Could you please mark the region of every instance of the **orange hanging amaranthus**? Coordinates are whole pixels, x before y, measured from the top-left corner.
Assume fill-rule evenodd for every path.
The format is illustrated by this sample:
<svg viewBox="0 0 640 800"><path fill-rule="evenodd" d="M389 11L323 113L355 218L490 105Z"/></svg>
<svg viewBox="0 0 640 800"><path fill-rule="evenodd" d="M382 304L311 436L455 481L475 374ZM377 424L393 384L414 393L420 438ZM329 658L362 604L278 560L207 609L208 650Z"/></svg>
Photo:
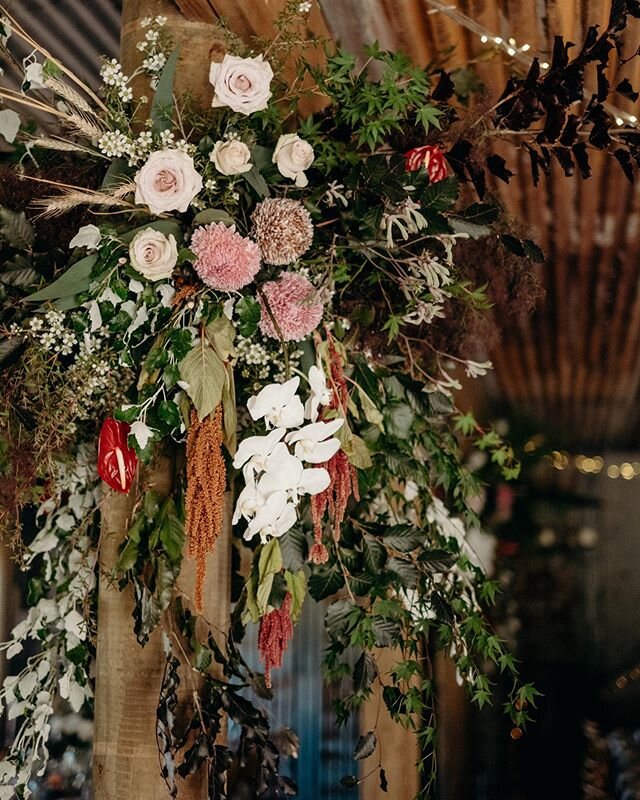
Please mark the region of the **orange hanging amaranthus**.
<svg viewBox="0 0 640 800"><path fill-rule="evenodd" d="M349 498L353 495L355 499L359 500L357 473L344 451L340 448L329 461L317 466L324 466L328 471L331 482L324 491L311 497L311 508L315 541L310 552L310 558L313 563L322 564L328 561L329 555L326 547L322 541L323 528L322 523L325 512L328 508L333 527L333 538L336 543L339 539L341 527L346 511ZM331 417L331 412L336 411L346 419L348 400L348 390L345 377L342 356L338 353L332 335L327 330L327 336L332 396L330 403L324 408L321 418Z"/></svg>
<svg viewBox="0 0 640 800"><path fill-rule="evenodd" d="M222 529L224 506L224 496L226 485L226 471L221 447L223 439L223 423L222 407L220 404L213 413L200 422L196 411L192 410L186 450L187 465L186 512L185 528L188 539L189 555L196 560L196 572L195 605L198 611L202 610L207 557L213 550Z"/></svg>
<svg viewBox="0 0 640 800"><path fill-rule="evenodd" d="M293 624L291 614L292 596L287 592L280 609L275 609L261 618L258 639L258 647L261 660L265 667L265 683L267 688L271 688L271 668L282 666L283 655L287 648L288 643L293 636Z"/></svg>

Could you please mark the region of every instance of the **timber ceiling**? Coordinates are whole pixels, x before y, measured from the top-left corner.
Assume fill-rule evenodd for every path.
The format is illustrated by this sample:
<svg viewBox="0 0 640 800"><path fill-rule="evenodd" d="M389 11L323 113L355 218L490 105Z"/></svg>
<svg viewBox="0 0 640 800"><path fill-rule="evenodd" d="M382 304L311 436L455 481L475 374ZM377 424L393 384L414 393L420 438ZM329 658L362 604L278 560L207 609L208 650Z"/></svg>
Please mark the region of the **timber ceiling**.
<svg viewBox="0 0 640 800"><path fill-rule="evenodd" d="M495 404L502 401L511 411L533 417L543 427L563 431L572 446L636 446L640 427L640 276L638 252L640 241L640 191L628 183L614 162L593 158L593 175L588 181L554 172L533 189L523 155L515 143L507 154L510 166L518 166L518 177L496 187L509 210L528 224L549 258L538 270L545 294L536 313L504 332L500 346L490 354L497 368L492 382L487 382ZM349 50L360 52L363 44L377 39L385 49L402 49L424 64L450 49L448 67L474 61L489 92L498 93L504 85L511 58L503 51L493 58L477 34L434 11L429 0L320 0L321 12L314 6L309 22L318 35L329 34ZM606 22L611 0L447 0L449 4L506 42L513 38L517 46L530 45L527 54L549 59L554 33L580 44L589 25ZM7 4L27 29L84 75L94 68L97 54L114 54L117 49L120 0L14 0ZM187 17L206 21L223 15L242 36L270 35L270 22L284 0L173 0ZM640 25L633 21L626 38L629 51L640 44ZM640 84L640 62L624 71L636 89ZM627 103L619 107L629 114L640 113Z"/></svg>

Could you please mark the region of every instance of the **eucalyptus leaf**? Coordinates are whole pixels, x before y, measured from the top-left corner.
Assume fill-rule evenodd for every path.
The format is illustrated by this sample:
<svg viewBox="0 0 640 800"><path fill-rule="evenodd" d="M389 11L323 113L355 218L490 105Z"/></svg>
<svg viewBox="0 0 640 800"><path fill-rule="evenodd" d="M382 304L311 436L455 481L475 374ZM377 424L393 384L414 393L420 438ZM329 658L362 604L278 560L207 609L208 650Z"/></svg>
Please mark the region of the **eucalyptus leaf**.
<svg viewBox="0 0 640 800"><path fill-rule="evenodd" d="M176 48L168 58L158 81L150 111L150 118L152 122L153 131L158 134L171 128L172 124L173 108L173 98L174 82L179 53L179 48Z"/></svg>
<svg viewBox="0 0 640 800"><path fill-rule="evenodd" d="M61 277L49 285L25 298L26 302L40 302L48 300L56 300L60 298L71 298L80 293L89 290L90 280L93 268L97 260L97 255L90 255L73 264Z"/></svg>
<svg viewBox="0 0 640 800"><path fill-rule="evenodd" d="M267 183L254 164L250 170L241 175L261 199L269 196L269 189Z"/></svg>
<svg viewBox="0 0 640 800"><path fill-rule="evenodd" d="M0 111L0 135L10 144L14 142L21 124L20 116L13 109L4 109Z"/></svg>
<svg viewBox="0 0 640 800"><path fill-rule="evenodd" d="M198 212L194 217L192 222L196 225L204 225L212 223L222 222L226 225L230 225L234 224L233 218L223 209L216 209L208 208Z"/></svg>

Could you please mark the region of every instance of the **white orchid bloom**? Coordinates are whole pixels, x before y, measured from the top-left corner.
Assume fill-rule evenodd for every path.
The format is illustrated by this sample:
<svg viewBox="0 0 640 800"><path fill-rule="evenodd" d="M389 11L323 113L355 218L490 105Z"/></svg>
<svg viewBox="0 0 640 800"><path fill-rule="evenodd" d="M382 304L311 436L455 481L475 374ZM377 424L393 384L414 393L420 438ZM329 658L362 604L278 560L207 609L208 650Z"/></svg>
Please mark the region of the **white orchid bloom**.
<svg viewBox="0 0 640 800"><path fill-rule="evenodd" d="M340 448L340 441L332 435L341 428L344 420L339 418L328 422L321 421L309 424L297 431L292 432L287 435L285 441L289 444L295 444L294 454L297 458L310 463L323 463L329 460Z"/></svg>
<svg viewBox="0 0 640 800"><path fill-rule="evenodd" d="M325 374L318 366L314 365L309 370L308 377L310 388L310 395L305 405L305 417L309 419L313 422L317 422L319 406L326 406L331 402L332 396L332 391L327 385Z"/></svg>
<svg viewBox="0 0 640 800"><path fill-rule="evenodd" d="M270 538L282 536L297 522L297 513L295 504L289 501L285 491L278 491L269 495L250 522L244 535L245 539L250 540L258 533L264 544Z"/></svg>
<svg viewBox="0 0 640 800"><path fill-rule="evenodd" d="M240 443L232 464L237 470L244 466L245 477L249 471L251 474L263 471L265 468L267 459L271 454L275 446L282 438L286 432L286 428L276 428L265 436L252 436L247 438Z"/></svg>
<svg viewBox="0 0 640 800"><path fill-rule="evenodd" d="M259 393L248 400L247 407L253 420L257 420L264 417L267 428L272 427L294 428L300 426L304 420L304 408L300 399L296 394L300 381L299 377L295 377L282 384L271 384L263 388Z"/></svg>
<svg viewBox="0 0 640 800"><path fill-rule="evenodd" d="M257 488L253 480L244 487L237 499L232 522L233 525L237 524L241 517L248 521L252 519L264 505L266 501L265 497Z"/></svg>
<svg viewBox="0 0 640 800"><path fill-rule="evenodd" d="M283 491L297 504L301 496L306 494L315 495L327 488L330 483L330 476L325 468L305 468L301 460L290 453L286 445L281 442L274 449L266 464L266 471L257 484L259 492L266 496Z"/></svg>

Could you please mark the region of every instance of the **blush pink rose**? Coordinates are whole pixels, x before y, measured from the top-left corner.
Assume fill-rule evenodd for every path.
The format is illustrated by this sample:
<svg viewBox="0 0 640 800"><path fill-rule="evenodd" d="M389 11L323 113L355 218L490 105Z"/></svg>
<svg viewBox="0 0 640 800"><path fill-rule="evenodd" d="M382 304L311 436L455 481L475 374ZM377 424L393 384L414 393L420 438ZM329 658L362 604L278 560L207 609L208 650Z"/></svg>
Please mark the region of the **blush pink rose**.
<svg viewBox="0 0 640 800"><path fill-rule="evenodd" d="M228 107L237 112L247 115L266 108L271 95L270 84L273 77L273 72L269 63L264 61L262 55L251 58L244 58L226 54L222 62L212 62L210 69L210 81L214 88L213 107Z"/></svg>
<svg viewBox="0 0 640 800"><path fill-rule="evenodd" d="M165 149L151 154L134 178L136 188L135 203L147 205L152 213L158 215L167 211L175 211L185 212L194 198L202 190L203 184L202 178L195 169L193 159L186 153L177 149Z"/></svg>

